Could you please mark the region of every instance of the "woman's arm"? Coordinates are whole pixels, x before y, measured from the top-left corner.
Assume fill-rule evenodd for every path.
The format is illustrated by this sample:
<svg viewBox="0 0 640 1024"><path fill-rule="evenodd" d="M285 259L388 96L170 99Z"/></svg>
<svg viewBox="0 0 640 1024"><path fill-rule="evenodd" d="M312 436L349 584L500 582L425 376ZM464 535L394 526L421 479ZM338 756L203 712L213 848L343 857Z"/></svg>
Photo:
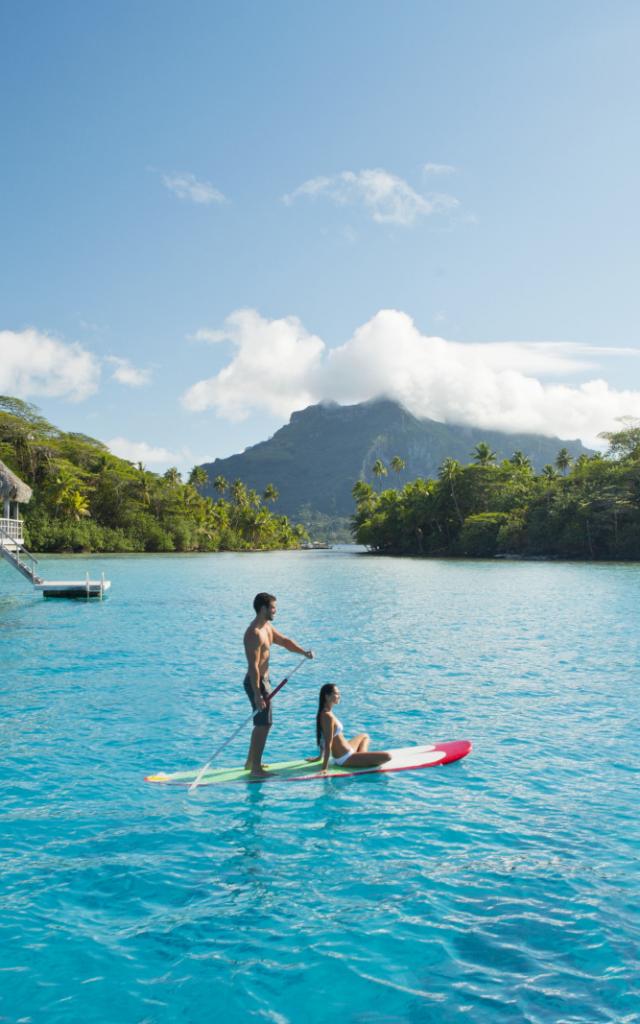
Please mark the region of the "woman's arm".
<svg viewBox="0 0 640 1024"><path fill-rule="evenodd" d="M322 770L326 771L328 767L334 735L334 720L333 715L325 711L321 717L321 723L322 733L324 740L324 745L322 749L323 759Z"/></svg>

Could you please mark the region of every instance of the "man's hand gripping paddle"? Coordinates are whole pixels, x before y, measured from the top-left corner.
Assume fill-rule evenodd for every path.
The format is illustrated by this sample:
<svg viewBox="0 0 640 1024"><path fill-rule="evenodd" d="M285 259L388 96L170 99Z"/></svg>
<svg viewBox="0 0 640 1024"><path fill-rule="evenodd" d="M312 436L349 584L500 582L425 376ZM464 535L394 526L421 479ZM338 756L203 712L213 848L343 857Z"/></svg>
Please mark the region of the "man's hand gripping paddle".
<svg viewBox="0 0 640 1024"><path fill-rule="evenodd" d="M240 725L227 740L215 750L206 764L202 767L194 781L189 787L188 792L193 792L198 786L202 778L218 755L225 749L245 726L252 720L257 712L253 709L249 716ZM275 696L286 684L293 675L307 661L306 655L284 679L276 686L272 692L266 695L265 700L268 704Z"/></svg>

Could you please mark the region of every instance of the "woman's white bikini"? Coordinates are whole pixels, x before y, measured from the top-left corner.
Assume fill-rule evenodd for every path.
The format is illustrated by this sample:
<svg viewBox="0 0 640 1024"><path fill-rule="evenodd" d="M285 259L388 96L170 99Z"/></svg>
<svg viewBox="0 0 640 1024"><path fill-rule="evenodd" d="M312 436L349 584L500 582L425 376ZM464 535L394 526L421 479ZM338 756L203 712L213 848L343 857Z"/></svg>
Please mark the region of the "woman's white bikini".
<svg viewBox="0 0 640 1024"><path fill-rule="evenodd" d="M332 757L333 763L339 766L342 766L354 752L352 748L348 744L346 752L339 757ZM344 733L344 727L334 714L333 716L335 724L334 739L335 737ZM324 736L321 736L320 746L322 751L324 748Z"/></svg>
<svg viewBox="0 0 640 1024"><path fill-rule="evenodd" d="M347 742L342 724L335 715L333 709L340 701L340 692L336 684L324 684L320 689L316 722L316 741L320 751L319 758L322 762L322 771L327 772L330 758L335 766L362 767L379 766L390 759L390 754L386 751L369 751L369 737L367 733L360 733ZM331 749L327 749L327 743L330 743ZM318 757L307 760L315 761Z"/></svg>

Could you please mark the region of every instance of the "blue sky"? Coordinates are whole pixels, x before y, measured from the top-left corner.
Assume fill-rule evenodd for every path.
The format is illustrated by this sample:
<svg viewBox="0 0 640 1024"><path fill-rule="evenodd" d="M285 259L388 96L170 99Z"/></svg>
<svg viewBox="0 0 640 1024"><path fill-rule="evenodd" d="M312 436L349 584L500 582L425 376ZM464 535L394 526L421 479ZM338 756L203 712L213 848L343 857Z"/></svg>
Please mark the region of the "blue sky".
<svg viewBox="0 0 640 1024"><path fill-rule="evenodd" d="M638 123L640 8L636 3L369 2L81 3L1 4L0 115L2 119L0 326L0 390L34 401L54 423L108 441L117 452L158 470L230 454L273 433L295 409L322 399L360 401L386 391L420 415L488 427L537 430L592 441L622 415L640 417Z"/></svg>

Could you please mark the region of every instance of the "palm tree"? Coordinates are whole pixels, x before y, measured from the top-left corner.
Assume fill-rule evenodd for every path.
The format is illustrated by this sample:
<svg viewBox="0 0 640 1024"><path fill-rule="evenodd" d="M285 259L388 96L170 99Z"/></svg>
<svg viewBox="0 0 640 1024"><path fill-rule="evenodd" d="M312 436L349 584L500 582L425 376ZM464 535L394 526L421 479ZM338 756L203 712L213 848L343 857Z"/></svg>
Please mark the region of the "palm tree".
<svg viewBox="0 0 640 1024"><path fill-rule="evenodd" d="M387 468L384 463L381 459L377 459L374 464L372 468L372 472L379 482L380 482L383 477L387 476L388 472Z"/></svg>
<svg viewBox="0 0 640 1024"><path fill-rule="evenodd" d="M464 522L459 506L454 484L455 480L460 474L462 470L461 464L455 459L448 457L443 462L439 471L439 476L442 481L449 485L451 495L460 524Z"/></svg>
<svg viewBox="0 0 640 1024"><path fill-rule="evenodd" d="M479 465L486 466L496 461L496 454L486 442L482 441L476 445L472 453L473 458Z"/></svg>
<svg viewBox="0 0 640 1024"><path fill-rule="evenodd" d="M77 521L84 517L90 517L90 512L89 503L87 497L74 485L70 476L62 474L58 482L60 486L57 494L55 498L55 505L64 515L68 516Z"/></svg>
<svg viewBox="0 0 640 1024"><path fill-rule="evenodd" d="M551 481L557 478L558 474L554 466L550 464L546 464L542 470L542 475L547 481Z"/></svg>
<svg viewBox="0 0 640 1024"><path fill-rule="evenodd" d="M189 474L188 483L196 489L206 486L208 482L208 475L205 469L201 466L194 466Z"/></svg>
<svg viewBox="0 0 640 1024"><path fill-rule="evenodd" d="M87 497L78 490L70 492L67 510L72 516L77 521L84 517L90 517L90 510Z"/></svg>
<svg viewBox="0 0 640 1024"><path fill-rule="evenodd" d="M202 501L201 497L195 487L189 482L184 487L182 491L182 499L184 507L186 510L196 509Z"/></svg>
<svg viewBox="0 0 640 1024"><path fill-rule="evenodd" d="M529 458L520 450L516 450L509 461L513 465L518 468L525 469L532 469L532 464Z"/></svg>
<svg viewBox="0 0 640 1024"><path fill-rule="evenodd" d="M170 467L164 474L164 479L168 481L171 486L176 486L182 482L181 475L176 467Z"/></svg>
<svg viewBox="0 0 640 1024"><path fill-rule="evenodd" d="M406 467L406 462L400 456L396 455L391 460L390 464L392 469L398 474L402 472Z"/></svg>
<svg viewBox="0 0 640 1024"><path fill-rule="evenodd" d="M246 487L242 480L236 479L231 486L231 494L233 502L236 506L249 506L249 499Z"/></svg>
<svg viewBox="0 0 640 1024"><path fill-rule="evenodd" d="M215 490L221 498L229 487L229 483L223 475L217 475L213 482L214 491Z"/></svg>
<svg viewBox="0 0 640 1024"><path fill-rule="evenodd" d="M570 466L570 465L573 460L565 446L558 453L555 462L555 467L565 475Z"/></svg>
<svg viewBox="0 0 640 1024"><path fill-rule="evenodd" d="M276 487L270 482L265 488L263 495L263 499L265 503L272 502L276 502L279 496L279 493Z"/></svg>
<svg viewBox="0 0 640 1024"><path fill-rule="evenodd" d="M140 487L140 500L144 506L149 506L150 502L150 495L148 477L146 468L142 462L138 462L137 466L139 489Z"/></svg>
<svg viewBox="0 0 640 1024"><path fill-rule="evenodd" d="M373 494L372 486L364 480L360 479L354 485L352 489L352 495L358 504L367 500L370 500Z"/></svg>

